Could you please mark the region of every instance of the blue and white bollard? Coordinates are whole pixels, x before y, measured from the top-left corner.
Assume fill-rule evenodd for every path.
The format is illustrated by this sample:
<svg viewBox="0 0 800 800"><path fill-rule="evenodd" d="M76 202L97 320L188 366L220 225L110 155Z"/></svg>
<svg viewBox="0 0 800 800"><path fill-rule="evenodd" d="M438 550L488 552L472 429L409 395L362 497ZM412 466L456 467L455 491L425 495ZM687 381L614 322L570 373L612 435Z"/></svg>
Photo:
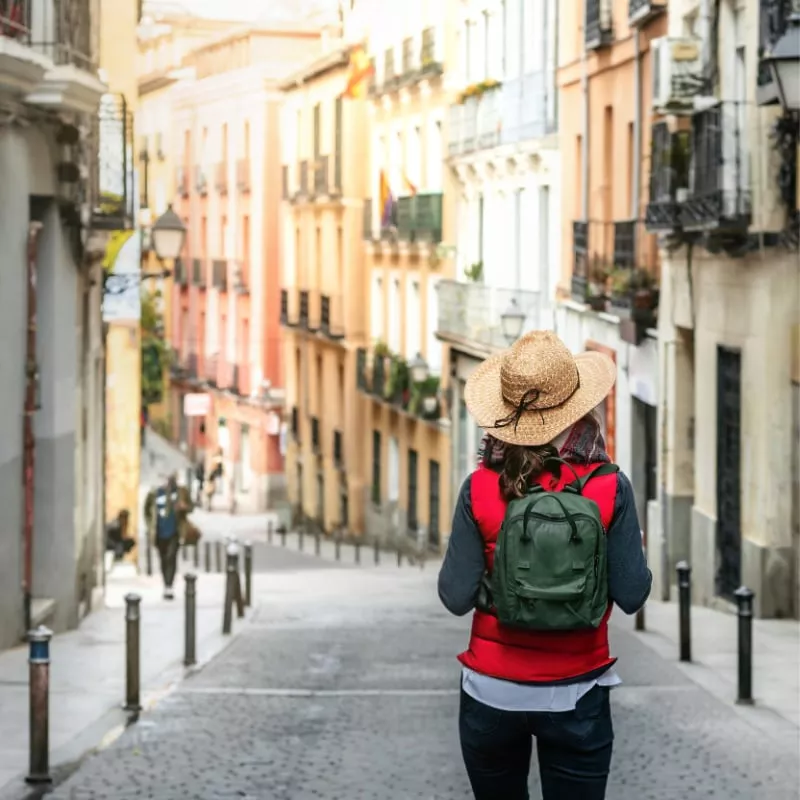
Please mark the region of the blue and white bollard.
<svg viewBox="0 0 800 800"><path fill-rule="evenodd" d="M29 632L29 700L30 706L29 729L29 772L25 780L30 784L43 784L51 782L49 767L49 685L50 663L50 642L53 632L43 626L39 626L36 630Z"/></svg>

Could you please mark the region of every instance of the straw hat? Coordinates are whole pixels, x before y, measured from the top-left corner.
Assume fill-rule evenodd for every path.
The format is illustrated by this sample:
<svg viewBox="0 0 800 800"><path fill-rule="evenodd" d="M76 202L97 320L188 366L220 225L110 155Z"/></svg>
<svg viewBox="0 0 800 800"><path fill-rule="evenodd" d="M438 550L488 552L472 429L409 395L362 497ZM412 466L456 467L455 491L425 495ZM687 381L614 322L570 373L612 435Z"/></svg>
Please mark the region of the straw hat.
<svg viewBox="0 0 800 800"><path fill-rule="evenodd" d="M467 381L465 388L465 403L478 425L499 440L516 445L537 446L549 443L597 406L609 393L616 379L616 365L607 355L596 352L586 352L573 356L560 339L551 331L534 331L523 336L508 349L487 359L479 365Z"/></svg>

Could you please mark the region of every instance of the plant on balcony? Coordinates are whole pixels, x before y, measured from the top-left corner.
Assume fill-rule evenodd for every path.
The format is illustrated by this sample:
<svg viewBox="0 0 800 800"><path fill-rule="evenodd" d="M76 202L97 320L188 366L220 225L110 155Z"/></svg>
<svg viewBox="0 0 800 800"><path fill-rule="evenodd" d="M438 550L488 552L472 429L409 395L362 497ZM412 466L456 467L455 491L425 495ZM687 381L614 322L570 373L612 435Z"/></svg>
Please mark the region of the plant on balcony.
<svg viewBox="0 0 800 800"><path fill-rule="evenodd" d="M633 319L637 324L646 325L652 325L654 321L654 313L658 304L658 289L653 275L645 269L616 268L611 275L611 301L612 311L622 318Z"/></svg>
<svg viewBox="0 0 800 800"><path fill-rule="evenodd" d="M406 407L409 401L410 389L410 375L408 366L404 359L396 355L390 356L390 363L385 386L384 395L384 399L392 403L398 404Z"/></svg>
<svg viewBox="0 0 800 800"><path fill-rule="evenodd" d="M483 261L478 261L469 266L464 269L464 275L467 280L474 283L478 283L482 281L483 277Z"/></svg>
<svg viewBox="0 0 800 800"><path fill-rule="evenodd" d="M487 92L500 87L500 82L493 79L487 79L468 86L458 95L457 103L464 104L469 98L477 98Z"/></svg>
<svg viewBox="0 0 800 800"><path fill-rule="evenodd" d="M588 280L586 284L586 289L585 302L595 311L604 311L606 307L607 297L607 287L610 276L610 272L607 265L599 256L595 256L589 268Z"/></svg>
<svg viewBox="0 0 800 800"><path fill-rule="evenodd" d="M439 401L438 397L439 385L439 378L435 376L429 376L425 381L413 385L411 389L410 398L408 406L409 413L427 419L437 419L439 415ZM434 403L429 402L433 399Z"/></svg>
<svg viewBox="0 0 800 800"><path fill-rule="evenodd" d="M373 350L373 355L375 359L388 357L390 355L390 351L388 346L384 341L378 340L375 344Z"/></svg>

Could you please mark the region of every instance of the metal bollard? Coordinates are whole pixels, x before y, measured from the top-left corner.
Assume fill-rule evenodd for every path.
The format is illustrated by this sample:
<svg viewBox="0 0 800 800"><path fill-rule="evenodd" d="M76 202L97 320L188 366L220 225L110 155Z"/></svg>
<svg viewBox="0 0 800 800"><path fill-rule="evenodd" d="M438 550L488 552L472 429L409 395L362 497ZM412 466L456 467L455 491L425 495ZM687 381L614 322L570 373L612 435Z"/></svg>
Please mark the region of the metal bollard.
<svg viewBox="0 0 800 800"><path fill-rule="evenodd" d="M218 540L215 543L215 571L220 574L223 570L222 563L222 542Z"/></svg>
<svg viewBox="0 0 800 800"><path fill-rule="evenodd" d="M181 548L182 555L182 559L184 562L188 561L188 545L184 542Z"/></svg>
<svg viewBox="0 0 800 800"><path fill-rule="evenodd" d="M374 543L374 564L379 566L380 560L380 545L378 540L376 539Z"/></svg>
<svg viewBox="0 0 800 800"><path fill-rule="evenodd" d="M184 576L185 584L185 648L184 665L188 667L196 664L196 575L188 573Z"/></svg>
<svg viewBox="0 0 800 800"><path fill-rule="evenodd" d="M244 562L245 584L244 603L246 607L251 607L252 603L252 547L250 543L245 543L244 548Z"/></svg>
<svg viewBox="0 0 800 800"><path fill-rule="evenodd" d="M43 784L51 782L49 767L49 684L50 662L50 642L53 632L42 625L28 633L29 649L29 770L26 780L29 784Z"/></svg>
<svg viewBox="0 0 800 800"><path fill-rule="evenodd" d="M635 620L635 630L640 632L645 630L645 608L644 606L636 613ZM646 562L647 556L646 541L644 531L642 531L642 545L644 556Z"/></svg>
<svg viewBox="0 0 800 800"><path fill-rule="evenodd" d="M680 662L691 662L691 621L690 617L691 597L691 568L686 561L681 561L676 566L679 595L679 636Z"/></svg>
<svg viewBox="0 0 800 800"><path fill-rule="evenodd" d="M232 545L227 548L226 555L226 583L223 618L223 627L222 631L223 635L227 635L231 633L232 627L232 611L235 600L235 583L237 579L236 550L235 546Z"/></svg>
<svg viewBox="0 0 800 800"><path fill-rule="evenodd" d="M280 530L281 540L281 546L284 547L286 546L286 539L287 531L285 527Z"/></svg>
<svg viewBox="0 0 800 800"><path fill-rule="evenodd" d="M146 568L146 573L148 577L153 576L152 539L149 528L145 535L145 546Z"/></svg>
<svg viewBox="0 0 800 800"><path fill-rule="evenodd" d="M235 583L234 587L235 591L234 598L236 604L238 617L243 618L245 614L244 598L243 594L240 567L240 549L237 543L232 543L231 546L234 550L235 579Z"/></svg>
<svg viewBox="0 0 800 800"><path fill-rule="evenodd" d="M140 618L141 596L131 593L125 596L126 644L126 696L124 710L138 715L141 709L140 696Z"/></svg>
<svg viewBox="0 0 800 800"><path fill-rule="evenodd" d="M298 531L298 547L300 552L303 552L304 548L304 530L302 524Z"/></svg>
<svg viewBox="0 0 800 800"><path fill-rule="evenodd" d="M200 562L199 555L199 542L196 542L193 546L193 564L195 569L199 569Z"/></svg>
<svg viewBox="0 0 800 800"><path fill-rule="evenodd" d="M320 535L317 531L315 534L315 555L320 557L321 549L321 540Z"/></svg>
<svg viewBox="0 0 800 800"><path fill-rule="evenodd" d="M270 545L273 540L273 522L270 518L267 523L267 540Z"/></svg>
<svg viewBox="0 0 800 800"><path fill-rule="evenodd" d="M741 586L734 593L737 604L738 626L738 687L737 704L752 705L754 701L752 694L752 629L754 592L745 586Z"/></svg>
<svg viewBox="0 0 800 800"><path fill-rule="evenodd" d="M204 565L206 574L211 572L211 543L206 540L204 548Z"/></svg>
<svg viewBox="0 0 800 800"><path fill-rule="evenodd" d="M402 552L400 548L398 546L396 555L397 557L397 566L400 567L402 566Z"/></svg>
<svg viewBox="0 0 800 800"><path fill-rule="evenodd" d="M354 554L354 559L356 564L360 564L361 560L360 554L361 542L357 540L354 544L355 549Z"/></svg>
<svg viewBox="0 0 800 800"><path fill-rule="evenodd" d="M341 557L341 537L337 534L335 538L335 558L338 562Z"/></svg>

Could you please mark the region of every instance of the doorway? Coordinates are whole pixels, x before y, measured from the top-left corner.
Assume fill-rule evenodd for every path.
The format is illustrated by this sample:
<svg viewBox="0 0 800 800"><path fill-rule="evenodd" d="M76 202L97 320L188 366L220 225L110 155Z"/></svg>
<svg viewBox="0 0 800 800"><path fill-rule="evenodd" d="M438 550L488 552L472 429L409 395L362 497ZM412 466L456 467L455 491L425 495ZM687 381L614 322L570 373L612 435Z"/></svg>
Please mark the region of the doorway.
<svg viewBox="0 0 800 800"><path fill-rule="evenodd" d="M717 408L717 527L716 545L717 557L716 590L718 595L731 599L741 580L741 351L720 346L718 350L717 367L718 377Z"/></svg>

